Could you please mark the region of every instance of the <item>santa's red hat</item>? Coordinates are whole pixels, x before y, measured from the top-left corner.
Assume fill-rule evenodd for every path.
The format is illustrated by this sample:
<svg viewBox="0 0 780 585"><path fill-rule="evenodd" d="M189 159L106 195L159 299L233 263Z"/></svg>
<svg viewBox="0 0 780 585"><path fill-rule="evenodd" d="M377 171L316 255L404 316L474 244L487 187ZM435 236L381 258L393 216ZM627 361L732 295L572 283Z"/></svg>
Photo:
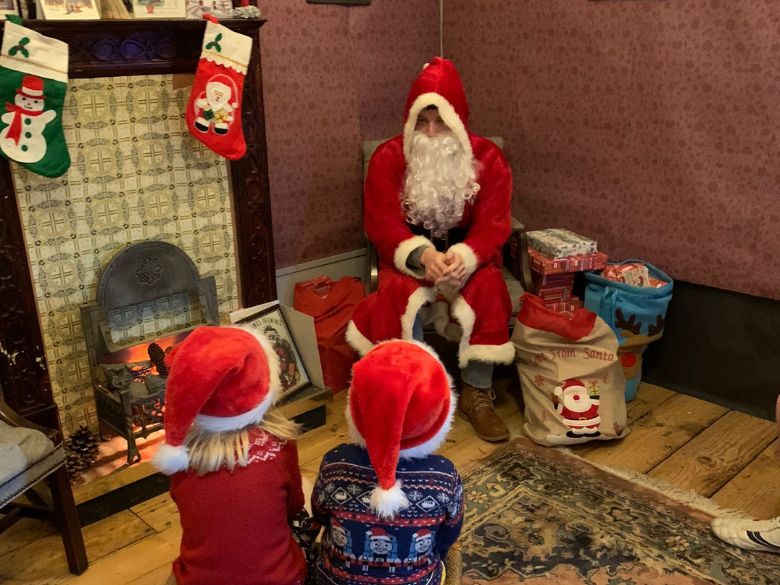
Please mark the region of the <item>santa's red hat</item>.
<svg viewBox="0 0 780 585"><path fill-rule="evenodd" d="M212 432L223 432L240 429L259 422L278 396L280 389L278 359L269 342L262 334L250 328L201 326L192 331L183 342L176 346L165 359L170 371L166 386L164 425L165 441L154 456L153 463L159 470L168 475L188 469L189 461L185 440L193 424L201 429Z"/></svg>
<svg viewBox="0 0 780 585"><path fill-rule="evenodd" d="M575 391L579 391L587 393L584 383L578 379L567 379L561 386L557 387L554 391L556 395L560 395L571 392Z"/></svg>
<svg viewBox="0 0 780 585"><path fill-rule="evenodd" d="M436 106L440 116L459 141L471 159L473 155L467 126L469 115L469 109L462 81L452 61L436 56L431 62L426 64L414 80L407 99L404 114L404 133L403 142L406 161L410 163L414 131L418 115L425 107Z"/></svg>
<svg viewBox="0 0 780 585"><path fill-rule="evenodd" d="M354 441L367 448L369 458L378 478L378 485L371 494L371 508L381 517L391 517L400 509L409 505L400 481L396 481L396 470L399 458L422 458L430 454L440 446L451 426L456 402L450 377L432 349L418 342L394 340L378 344L354 365L346 415Z"/></svg>

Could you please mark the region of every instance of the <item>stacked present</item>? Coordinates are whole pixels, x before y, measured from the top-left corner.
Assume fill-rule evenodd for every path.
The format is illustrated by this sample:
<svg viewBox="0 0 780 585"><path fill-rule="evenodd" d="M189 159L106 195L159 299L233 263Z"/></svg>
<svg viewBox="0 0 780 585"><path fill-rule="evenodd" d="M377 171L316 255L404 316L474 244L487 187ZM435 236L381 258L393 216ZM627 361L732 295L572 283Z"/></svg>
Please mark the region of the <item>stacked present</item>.
<svg viewBox="0 0 780 585"><path fill-rule="evenodd" d="M527 232L529 246L543 255L553 259L558 259L593 254L597 252L597 243L593 240L564 229L547 229Z"/></svg>
<svg viewBox="0 0 780 585"><path fill-rule="evenodd" d="M535 272L532 273L535 293L546 303L569 301L572 297L572 289L574 282L574 273L564 273L542 274Z"/></svg>
<svg viewBox="0 0 780 585"><path fill-rule="evenodd" d="M667 284L665 281L650 276L648 268L645 264L637 262L626 262L619 264L610 264L606 266L602 272L601 276L609 280L628 284L633 286L649 288L659 288Z"/></svg>
<svg viewBox="0 0 780 585"><path fill-rule="evenodd" d="M573 295L573 286L576 272L600 269L606 265L607 255L597 250L597 242L565 229L547 229L528 232L529 254L535 292L550 309L560 312L571 312L583 306L581 300Z"/></svg>

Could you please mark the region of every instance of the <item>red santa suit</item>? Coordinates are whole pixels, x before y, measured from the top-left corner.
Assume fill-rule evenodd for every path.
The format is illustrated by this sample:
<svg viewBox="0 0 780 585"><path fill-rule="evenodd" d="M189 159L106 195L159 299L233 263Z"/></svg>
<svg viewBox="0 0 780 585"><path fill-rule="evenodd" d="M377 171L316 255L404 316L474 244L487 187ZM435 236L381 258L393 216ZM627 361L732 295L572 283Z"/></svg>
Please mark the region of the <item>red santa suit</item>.
<svg viewBox="0 0 780 585"><path fill-rule="evenodd" d="M379 341L395 338L411 339L414 322L420 307L437 299L438 291L424 277L424 271L409 268L406 263L410 253L421 246L437 246L440 251L452 250L464 259L467 282L450 300L452 316L463 328L459 351L459 367L465 367L470 360L498 363L511 363L515 351L509 340L509 323L511 316L511 301L501 273L501 249L511 233L510 213L512 184L511 171L502 152L493 142L470 133L467 128L469 110L461 80L452 62L436 57L415 79L407 99L403 134L389 140L378 147L369 164L364 195L365 229L379 256L379 288L357 306L347 332L347 339L358 352L364 354ZM479 190L474 198L466 203L460 222L443 240L431 241L421 227L408 223L402 204L406 168L412 157L412 143L417 115L430 105L436 106L440 116L467 153L476 161Z"/></svg>

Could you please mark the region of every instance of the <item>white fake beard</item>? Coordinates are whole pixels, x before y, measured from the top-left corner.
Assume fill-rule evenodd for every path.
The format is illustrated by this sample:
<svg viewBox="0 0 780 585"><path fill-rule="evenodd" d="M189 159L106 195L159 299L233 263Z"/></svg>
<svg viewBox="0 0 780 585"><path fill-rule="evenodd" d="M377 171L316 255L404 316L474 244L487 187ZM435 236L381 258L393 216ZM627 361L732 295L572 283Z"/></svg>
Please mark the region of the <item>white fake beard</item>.
<svg viewBox="0 0 780 585"><path fill-rule="evenodd" d="M432 138L420 132L414 132L412 148L412 159L407 168L402 203L408 221L431 231L434 238L441 238L461 221L466 203L474 198L480 187L476 182L476 164L463 148L460 142L451 132Z"/></svg>

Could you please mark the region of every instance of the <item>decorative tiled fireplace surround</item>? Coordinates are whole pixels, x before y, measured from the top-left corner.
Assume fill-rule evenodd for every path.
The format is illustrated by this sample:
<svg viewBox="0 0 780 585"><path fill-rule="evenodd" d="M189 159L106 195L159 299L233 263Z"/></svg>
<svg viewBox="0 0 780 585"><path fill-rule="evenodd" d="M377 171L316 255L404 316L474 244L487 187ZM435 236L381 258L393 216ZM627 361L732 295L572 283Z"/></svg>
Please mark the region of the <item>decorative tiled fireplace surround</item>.
<svg viewBox="0 0 780 585"><path fill-rule="evenodd" d="M65 135L72 160L70 171L58 179L39 177L14 164L14 178L32 272L53 393L66 434L82 424L98 429L85 342L80 321L79 306L94 302L99 274L117 252L134 242L159 239L179 246L194 260L201 276L215 276L221 321L227 321L227 314L239 306L231 204L226 162L189 135L183 118L190 87L175 90L172 75L120 77L70 81L63 118ZM194 317L186 314L189 304L170 299L169 305L138 316L125 332L124 340L143 339L181 328L181 323Z"/></svg>

